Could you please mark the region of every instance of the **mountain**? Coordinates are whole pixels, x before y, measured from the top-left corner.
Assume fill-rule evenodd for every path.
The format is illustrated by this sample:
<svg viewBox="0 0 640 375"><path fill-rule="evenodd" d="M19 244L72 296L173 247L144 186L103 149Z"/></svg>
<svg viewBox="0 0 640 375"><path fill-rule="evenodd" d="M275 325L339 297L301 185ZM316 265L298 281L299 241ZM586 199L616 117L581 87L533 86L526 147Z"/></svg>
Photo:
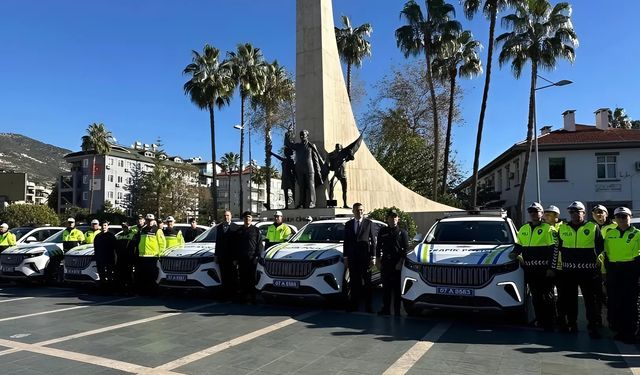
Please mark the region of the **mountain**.
<svg viewBox="0 0 640 375"><path fill-rule="evenodd" d="M26 172L28 181L47 185L51 185L58 177L61 174L69 171L69 165L64 161L63 156L72 151L48 144L39 141L19 134L11 133L0 133L0 170L20 172Z"/></svg>

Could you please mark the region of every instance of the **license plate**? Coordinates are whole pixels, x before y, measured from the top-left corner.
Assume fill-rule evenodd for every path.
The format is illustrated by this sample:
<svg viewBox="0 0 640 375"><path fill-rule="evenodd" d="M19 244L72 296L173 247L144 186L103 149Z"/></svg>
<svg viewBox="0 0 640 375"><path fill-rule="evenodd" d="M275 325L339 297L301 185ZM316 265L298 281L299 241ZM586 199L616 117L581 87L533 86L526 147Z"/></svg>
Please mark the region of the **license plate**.
<svg viewBox="0 0 640 375"><path fill-rule="evenodd" d="M82 270L78 269L67 269L66 272L68 274L76 275L80 275L82 272Z"/></svg>
<svg viewBox="0 0 640 375"><path fill-rule="evenodd" d="M15 270L15 268L13 267L3 266L1 269L2 272L14 272Z"/></svg>
<svg viewBox="0 0 640 375"><path fill-rule="evenodd" d="M276 287L291 288L296 288L296 289L300 287L300 281L296 280L274 280L273 284L275 288Z"/></svg>
<svg viewBox="0 0 640 375"><path fill-rule="evenodd" d="M182 281L182 282L187 280L187 275L179 275L181 274L174 275L170 274L168 275L167 276L167 280L170 281Z"/></svg>
<svg viewBox="0 0 640 375"><path fill-rule="evenodd" d="M474 296L474 289L464 288L459 288L441 287L437 287L436 289L436 293L439 294L443 295L464 296Z"/></svg>

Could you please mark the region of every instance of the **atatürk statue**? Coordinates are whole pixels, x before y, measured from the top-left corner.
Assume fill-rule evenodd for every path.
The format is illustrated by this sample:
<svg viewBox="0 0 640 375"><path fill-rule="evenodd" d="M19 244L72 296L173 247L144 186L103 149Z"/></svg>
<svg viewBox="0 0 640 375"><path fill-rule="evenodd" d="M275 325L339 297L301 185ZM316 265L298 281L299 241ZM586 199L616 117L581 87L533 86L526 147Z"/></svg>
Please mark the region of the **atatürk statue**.
<svg viewBox="0 0 640 375"><path fill-rule="evenodd" d="M337 182L334 180L338 180L341 184L342 188L343 208L350 208L347 203L347 182L345 168L346 162L354 160L354 156L362 142L364 131L364 129L358 139L345 148L343 148L341 144L336 144L335 150L329 153L327 157L328 166L330 171L333 171L333 175L330 180L328 190L330 200L334 200L334 189Z"/></svg>
<svg viewBox="0 0 640 375"><path fill-rule="evenodd" d="M296 183L299 189L297 204L296 208L315 208L316 200L315 187L323 184L324 180L321 172L324 161L322 157L319 153L316 146L308 140L309 134L307 130L300 131L300 143L294 143L295 133L291 127L285 136L285 146L291 149L295 152L295 165Z"/></svg>

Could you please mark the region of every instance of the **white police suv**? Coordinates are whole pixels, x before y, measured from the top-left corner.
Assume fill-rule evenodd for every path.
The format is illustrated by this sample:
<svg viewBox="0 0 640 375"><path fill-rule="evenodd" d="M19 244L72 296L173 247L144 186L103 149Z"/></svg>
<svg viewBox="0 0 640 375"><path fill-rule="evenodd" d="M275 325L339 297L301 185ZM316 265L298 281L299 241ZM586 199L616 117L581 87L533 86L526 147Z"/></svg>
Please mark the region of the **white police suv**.
<svg viewBox="0 0 640 375"><path fill-rule="evenodd" d="M306 298L346 298L348 294L347 282L348 276L343 263L343 244L345 225L348 218L338 218L330 220L322 220L309 223L287 242L273 246L265 250L258 261L256 288L266 297L279 295ZM374 282L379 280L379 272L375 271L373 275ZM373 222L378 228L386 224L378 221Z"/></svg>
<svg viewBox="0 0 640 375"><path fill-rule="evenodd" d="M421 307L432 308L453 308L479 310L498 310L511 311L517 314L524 313L526 308L526 291L523 271L517 261L511 259L510 255L516 241L516 231L513 223L503 211L470 211L452 214L436 222L421 243L407 256L401 272L401 291L404 307L408 314L417 314Z"/></svg>
<svg viewBox="0 0 640 375"><path fill-rule="evenodd" d="M60 231L41 242L21 244L5 249L0 255L0 276L3 278L21 280L30 280L46 278L60 280L60 263L64 255L62 241L62 229Z"/></svg>

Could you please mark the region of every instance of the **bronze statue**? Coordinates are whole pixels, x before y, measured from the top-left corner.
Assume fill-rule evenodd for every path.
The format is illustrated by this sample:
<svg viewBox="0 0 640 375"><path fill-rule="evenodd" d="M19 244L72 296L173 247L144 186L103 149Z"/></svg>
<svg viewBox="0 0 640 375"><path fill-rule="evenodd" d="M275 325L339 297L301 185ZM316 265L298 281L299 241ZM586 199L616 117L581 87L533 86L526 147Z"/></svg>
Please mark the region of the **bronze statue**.
<svg viewBox="0 0 640 375"><path fill-rule="evenodd" d="M338 179L341 184L342 188L343 208L350 208L347 203L347 183L345 167L346 162L354 160L354 156L362 142L365 129L361 133L357 140L356 140L345 148L343 148L341 144L336 144L335 150L329 153L327 157L328 169L334 173L330 180L328 190L330 200L334 200L334 189Z"/></svg>
<svg viewBox="0 0 640 375"><path fill-rule="evenodd" d="M297 204L296 208L314 208L316 203L316 197L315 190L316 186L321 186L324 182L322 174L322 165L325 163L316 146L308 140L309 134L307 130L300 131L300 143L294 143L295 134L291 127L285 136L285 146L289 148L295 152L295 177L296 183L299 188Z"/></svg>
<svg viewBox="0 0 640 375"><path fill-rule="evenodd" d="M282 165L282 183L281 188L284 192L285 200L285 209L289 209L289 190L291 190L291 197L295 203L295 164L293 158L293 151L289 148L285 146L284 151L285 156L283 157L272 152L271 151L271 155L281 161Z"/></svg>

